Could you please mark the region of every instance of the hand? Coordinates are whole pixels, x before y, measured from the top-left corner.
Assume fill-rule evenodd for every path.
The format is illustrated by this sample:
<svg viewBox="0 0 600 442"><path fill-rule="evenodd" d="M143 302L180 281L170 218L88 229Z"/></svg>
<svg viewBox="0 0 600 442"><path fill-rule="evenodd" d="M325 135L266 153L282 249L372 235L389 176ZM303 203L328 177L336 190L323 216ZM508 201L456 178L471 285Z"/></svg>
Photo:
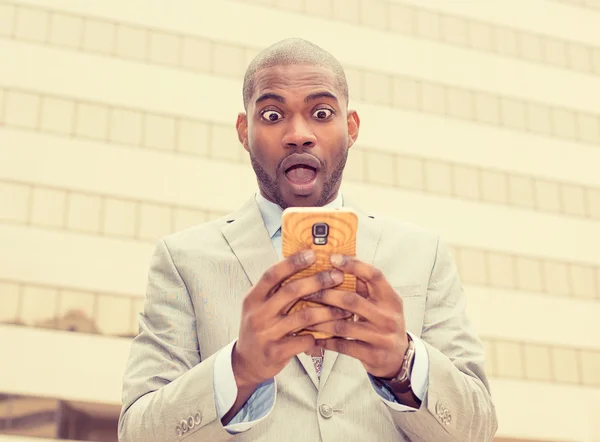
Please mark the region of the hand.
<svg viewBox="0 0 600 442"><path fill-rule="evenodd" d="M317 347L321 347L354 357L360 360L368 373L376 377L388 378L396 376L400 371L403 359L408 346L408 337L405 326L402 298L394 291L381 271L370 265L353 258L334 255L331 259L332 265L345 273L357 276L357 292L351 292L332 289L324 290L309 297L308 299L345 310L358 315L359 321L336 320L312 326L309 330L331 333L337 337L316 341Z"/></svg>
<svg viewBox="0 0 600 442"><path fill-rule="evenodd" d="M340 309L328 306L305 308L288 315L284 314L294 302L313 293L336 286L343 281L343 273L337 270L322 272L312 276L295 280L283 286L281 285L286 279L311 265L316 259L314 251L308 250L285 259L269 268L246 296L243 302L239 337L233 350L232 359L234 375L239 386L256 386L265 381L272 378L282 370L294 355L315 349L315 338L310 334L293 336L293 333L316 324L349 317L351 314Z"/></svg>

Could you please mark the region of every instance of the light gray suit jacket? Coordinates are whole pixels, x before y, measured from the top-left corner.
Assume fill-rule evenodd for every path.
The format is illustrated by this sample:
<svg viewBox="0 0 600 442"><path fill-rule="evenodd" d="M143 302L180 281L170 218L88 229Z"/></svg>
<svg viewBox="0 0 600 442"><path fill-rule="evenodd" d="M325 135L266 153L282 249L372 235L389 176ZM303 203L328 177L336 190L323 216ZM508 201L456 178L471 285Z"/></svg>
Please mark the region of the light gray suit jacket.
<svg viewBox="0 0 600 442"><path fill-rule="evenodd" d="M429 387L420 409L415 412L401 412L390 409L372 387L364 368L358 360L327 350L319 383L310 356L299 354L276 376L277 392L275 405L269 416L244 433L233 435L224 430L216 411L213 380L215 353L238 337L242 299L251 287L277 258L257 205L253 197L239 210L229 216L168 236L159 242L152 258L144 312L139 317L139 335L133 340L124 378L121 415L119 421L119 440L125 442L226 441L376 441L490 441L497 428L496 416L483 366L483 350L465 315L465 296L451 256L437 236L405 223L359 213L357 257L381 269L403 300L407 329L425 341L430 363ZM336 410L331 416L323 411L322 404Z"/></svg>

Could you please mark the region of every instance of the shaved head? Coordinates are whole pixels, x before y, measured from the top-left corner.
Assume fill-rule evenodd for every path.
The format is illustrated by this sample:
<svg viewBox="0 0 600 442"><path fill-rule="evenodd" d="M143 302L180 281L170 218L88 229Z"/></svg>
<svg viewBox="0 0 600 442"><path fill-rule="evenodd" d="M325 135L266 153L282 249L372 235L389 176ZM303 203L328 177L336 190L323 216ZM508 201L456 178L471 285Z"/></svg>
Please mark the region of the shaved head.
<svg viewBox="0 0 600 442"><path fill-rule="evenodd" d="M251 62L246 71L243 86L243 96L244 108L248 110L248 104L254 92L254 78L256 73L263 69L276 66L297 65L305 65L322 67L330 69L334 74L336 82L336 86L348 105L348 87L344 71L339 61L328 52L316 45L308 41L297 38L286 39L274 44L260 52Z"/></svg>

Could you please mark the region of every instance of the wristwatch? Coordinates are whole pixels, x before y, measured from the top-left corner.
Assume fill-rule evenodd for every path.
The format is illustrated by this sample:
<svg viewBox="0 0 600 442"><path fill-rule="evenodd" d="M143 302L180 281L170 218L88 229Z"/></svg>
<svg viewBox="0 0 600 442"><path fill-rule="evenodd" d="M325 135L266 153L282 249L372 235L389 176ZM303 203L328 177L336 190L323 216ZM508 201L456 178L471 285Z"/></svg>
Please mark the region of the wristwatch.
<svg viewBox="0 0 600 442"><path fill-rule="evenodd" d="M415 354L415 346L413 341L408 334L408 347L405 353L400 371L397 375L391 378L385 378L377 377L375 381L379 380L388 390L396 395L399 394L404 394L412 391L410 377Z"/></svg>

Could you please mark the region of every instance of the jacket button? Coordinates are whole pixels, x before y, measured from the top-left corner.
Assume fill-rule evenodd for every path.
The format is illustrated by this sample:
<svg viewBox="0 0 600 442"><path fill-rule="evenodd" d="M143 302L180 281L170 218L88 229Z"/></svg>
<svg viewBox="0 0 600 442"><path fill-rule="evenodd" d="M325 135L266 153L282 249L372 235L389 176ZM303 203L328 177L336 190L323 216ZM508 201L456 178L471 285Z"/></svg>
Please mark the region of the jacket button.
<svg viewBox="0 0 600 442"><path fill-rule="evenodd" d="M332 417L333 415L333 410L331 406L327 404L321 404L319 408L319 412L323 418L328 419Z"/></svg>
<svg viewBox="0 0 600 442"><path fill-rule="evenodd" d="M184 434L185 433L188 431L188 425L186 420L185 419L180 422L180 426Z"/></svg>
<svg viewBox="0 0 600 442"><path fill-rule="evenodd" d="M200 424L202 420L202 416L200 412L197 412L194 417L195 426Z"/></svg>
<svg viewBox="0 0 600 442"><path fill-rule="evenodd" d="M194 420L192 416L190 416L187 421L189 429L190 429L194 428L195 425Z"/></svg>

